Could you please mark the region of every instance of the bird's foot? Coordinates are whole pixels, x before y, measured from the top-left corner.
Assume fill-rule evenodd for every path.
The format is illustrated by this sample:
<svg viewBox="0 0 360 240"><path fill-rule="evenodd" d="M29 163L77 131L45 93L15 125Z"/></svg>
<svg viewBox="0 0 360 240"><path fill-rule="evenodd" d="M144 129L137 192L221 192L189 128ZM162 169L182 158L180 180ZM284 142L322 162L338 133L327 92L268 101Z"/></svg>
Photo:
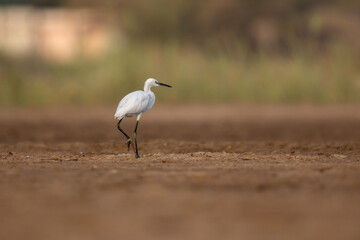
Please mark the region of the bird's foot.
<svg viewBox="0 0 360 240"><path fill-rule="evenodd" d="M135 150L134 144L131 139L130 137L129 140L128 138L125 144L125 146L126 144L129 152L130 149L130 144L133 150L134 148Z"/></svg>

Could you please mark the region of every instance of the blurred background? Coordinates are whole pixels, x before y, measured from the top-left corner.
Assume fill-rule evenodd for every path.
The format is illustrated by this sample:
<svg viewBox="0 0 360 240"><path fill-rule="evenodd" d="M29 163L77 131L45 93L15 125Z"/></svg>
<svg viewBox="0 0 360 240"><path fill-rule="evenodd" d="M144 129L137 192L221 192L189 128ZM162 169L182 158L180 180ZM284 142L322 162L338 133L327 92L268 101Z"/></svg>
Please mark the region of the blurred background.
<svg viewBox="0 0 360 240"><path fill-rule="evenodd" d="M128 92L142 88L146 78L151 77L175 86L171 91L163 91L156 96L161 102L182 103L226 103L230 102L255 103L359 103L360 96L360 2L356 0L276 0L272 1L258 0L172 0L122 0L118 1L108 0L99 1L89 0L6 0L0 2L0 106L104 105L115 105Z"/></svg>
<svg viewBox="0 0 360 240"><path fill-rule="evenodd" d="M317 240L360 239L360 0L49 0L0 0L0 239L54 240L143 239L220 239L275 240L300 239ZM157 100L154 108L140 120L138 135L140 159L135 159L133 151L128 152L124 137L117 129L113 114L120 99L129 92L143 88L144 82L150 76L175 87L155 89ZM135 118L121 122L123 130L131 137L135 126Z"/></svg>

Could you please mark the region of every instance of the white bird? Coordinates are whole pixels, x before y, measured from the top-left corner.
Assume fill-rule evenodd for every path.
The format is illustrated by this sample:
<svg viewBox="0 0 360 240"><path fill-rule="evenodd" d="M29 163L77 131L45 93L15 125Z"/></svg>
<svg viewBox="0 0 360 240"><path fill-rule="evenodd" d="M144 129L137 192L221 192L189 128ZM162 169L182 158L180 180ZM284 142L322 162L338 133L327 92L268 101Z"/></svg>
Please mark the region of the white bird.
<svg viewBox="0 0 360 240"><path fill-rule="evenodd" d="M155 78L150 78L145 81L144 91L139 90L130 93L125 96L119 103L116 111L114 115L115 119L119 119L117 126L118 130L124 134L127 139L126 143L129 151L130 143L134 149L134 146L132 142L130 137L120 128L120 123L124 117L128 117L137 116L137 120L134 132L135 148L135 157L138 158L140 157L138 153L137 142L137 129L140 118L143 113L149 111L153 106L155 102L155 94L151 91L151 87L158 86L173 87L163 83L158 82Z"/></svg>

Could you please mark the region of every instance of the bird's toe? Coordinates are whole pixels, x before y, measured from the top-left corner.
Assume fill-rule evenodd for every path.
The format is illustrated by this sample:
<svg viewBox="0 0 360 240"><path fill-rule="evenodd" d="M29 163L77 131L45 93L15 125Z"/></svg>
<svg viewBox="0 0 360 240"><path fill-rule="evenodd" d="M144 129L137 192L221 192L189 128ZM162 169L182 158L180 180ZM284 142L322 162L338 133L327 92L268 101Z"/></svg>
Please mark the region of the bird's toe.
<svg viewBox="0 0 360 240"><path fill-rule="evenodd" d="M126 146L127 144L128 152L130 150L130 146L133 148L131 149L135 149L134 144L130 138L128 139L127 140L125 144Z"/></svg>
<svg viewBox="0 0 360 240"><path fill-rule="evenodd" d="M130 150L130 146L132 142L130 138L126 140L128 141L125 142L125 145L127 145L128 151Z"/></svg>

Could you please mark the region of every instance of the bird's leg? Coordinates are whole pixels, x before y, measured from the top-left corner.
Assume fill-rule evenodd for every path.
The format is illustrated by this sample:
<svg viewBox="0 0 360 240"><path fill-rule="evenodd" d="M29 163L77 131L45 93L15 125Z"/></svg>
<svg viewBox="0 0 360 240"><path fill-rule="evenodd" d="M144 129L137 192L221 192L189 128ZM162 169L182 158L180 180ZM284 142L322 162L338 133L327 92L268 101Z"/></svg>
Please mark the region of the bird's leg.
<svg viewBox="0 0 360 240"><path fill-rule="evenodd" d="M134 132L135 147L135 156L136 158L140 158L139 154L138 154L137 139L137 129L139 121L140 120L137 120Z"/></svg>
<svg viewBox="0 0 360 240"><path fill-rule="evenodd" d="M122 120L123 119L120 119L117 125L118 130L124 134L124 135L127 139L126 143L125 143L127 146L128 148L128 152L130 148L130 144L134 150L134 144L132 142L130 137L121 129L120 124Z"/></svg>

